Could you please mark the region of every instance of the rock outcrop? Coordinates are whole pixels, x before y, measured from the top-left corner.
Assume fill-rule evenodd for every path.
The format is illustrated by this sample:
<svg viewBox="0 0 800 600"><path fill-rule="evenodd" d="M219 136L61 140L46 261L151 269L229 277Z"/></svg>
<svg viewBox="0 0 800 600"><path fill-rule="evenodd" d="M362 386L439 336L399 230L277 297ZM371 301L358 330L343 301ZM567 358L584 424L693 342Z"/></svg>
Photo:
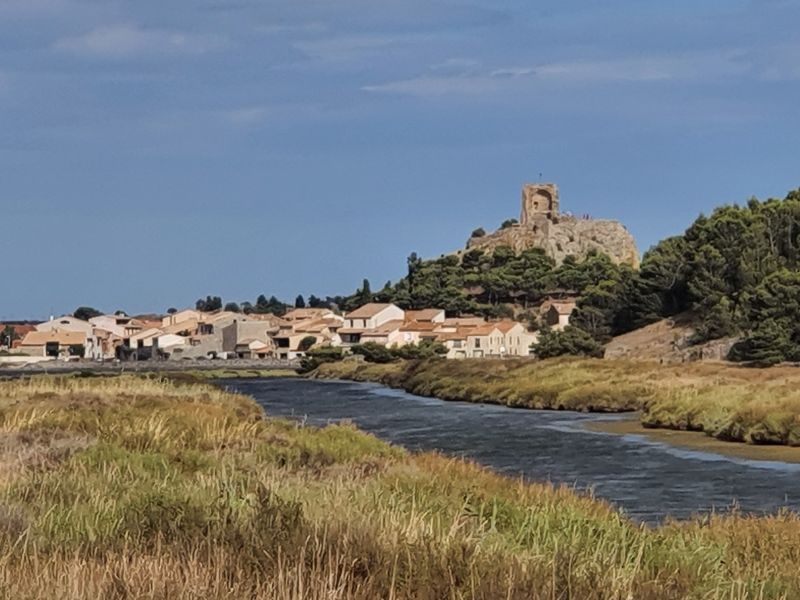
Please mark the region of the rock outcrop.
<svg viewBox="0 0 800 600"><path fill-rule="evenodd" d="M605 252L616 264L627 264L635 268L639 266L639 255L634 239L624 226L618 221L593 219L560 213L557 185L551 183L525 184L522 193L522 205L519 223L508 226L491 234L472 238L467 243L467 249L479 249L491 252L497 247L508 246L518 252L532 248L541 248L559 264L570 254L582 260L592 251Z"/></svg>

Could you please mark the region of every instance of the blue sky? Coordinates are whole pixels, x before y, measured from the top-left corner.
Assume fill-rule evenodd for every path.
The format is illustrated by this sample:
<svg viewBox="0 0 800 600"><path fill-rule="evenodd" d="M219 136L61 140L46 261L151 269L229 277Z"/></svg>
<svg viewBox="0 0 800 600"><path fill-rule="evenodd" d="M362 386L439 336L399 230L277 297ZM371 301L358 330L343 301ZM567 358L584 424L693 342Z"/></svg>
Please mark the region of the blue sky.
<svg viewBox="0 0 800 600"><path fill-rule="evenodd" d="M237 302L264 293L290 299L296 295L349 293L367 276L376 287L401 275L409 252L431 257L460 247L475 226L493 227L518 212L520 186L541 174L559 184L565 210L624 220L643 250L662 237L682 231L694 217L720 203L780 195L800 185L798 134L800 127L800 2L793 0L726 0L647 2L628 0L471 1L451 0L358 0L283 2L244 0L0 0L0 318L42 317L88 304L107 310L162 311L212 293Z"/></svg>

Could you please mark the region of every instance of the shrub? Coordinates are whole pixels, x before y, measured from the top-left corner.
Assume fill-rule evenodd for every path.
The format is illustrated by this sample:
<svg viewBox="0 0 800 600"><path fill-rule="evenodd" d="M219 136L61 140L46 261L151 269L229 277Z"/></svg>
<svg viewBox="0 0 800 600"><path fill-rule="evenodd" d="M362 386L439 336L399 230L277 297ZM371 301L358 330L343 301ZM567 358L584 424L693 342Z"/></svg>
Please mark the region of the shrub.
<svg viewBox="0 0 800 600"><path fill-rule="evenodd" d="M472 231L471 238L478 238L485 237L486 235L486 231L481 227L480 227Z"/></svg>
<svg viewBox="0 0 800 600"><path fill-rule="evenodd" d="M298 346L299 350L304 352L309 350L317 343L317 338L313 336L305 336L300 342Z"/></svg>
<svg viewBox="0 0 800 600"><path fill-rule="evenodd" d="M566 355L596 357L601 358L604 353L603 347L585 331L576 327L568 326L560 333L547 328L541 330L538 343L531 346L533 353L539 358L543 359Z"/></svg>
<svg viewBox="0 0 800 600"><path fill-rule="evenodd" d="M510 218L502 222L500 229L507 229L513 226L518 224L518 220L514 218Z"/></svg>
<svg viewBox="0 0 800 600"><path fill-rule="evenodd" d="M324 363L337 362L341 361L345 357L342 348L329 346L325 346L320 348L309 350L301 360L300 367L296 370L302 374L311 372Z"/></svg>
<svg viewBox="0 0 800 600"><path fill-rule="evenodd" d="M351 349L354 354L363 356L367 362L380 363L386 363L393 362L397 357L386 347L373 342L367 342L367 343L355 345Z"/></svg>

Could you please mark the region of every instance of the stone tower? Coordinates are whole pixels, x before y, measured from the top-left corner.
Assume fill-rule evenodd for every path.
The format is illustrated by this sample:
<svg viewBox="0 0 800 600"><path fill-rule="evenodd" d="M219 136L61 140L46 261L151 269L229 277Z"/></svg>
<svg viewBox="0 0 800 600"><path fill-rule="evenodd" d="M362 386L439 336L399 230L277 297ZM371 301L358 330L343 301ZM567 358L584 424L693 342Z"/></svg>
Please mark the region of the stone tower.
<svg viewBox="0 0 800 600"><path fill-rule="evenodd" d="M558 216L559 210L559 204L558 189L556 185L552 183L530 183L524 185L522 191L522 203L520 220L520 224L524 226L531 225L536 218L543 216L550 220Z"/></svg>

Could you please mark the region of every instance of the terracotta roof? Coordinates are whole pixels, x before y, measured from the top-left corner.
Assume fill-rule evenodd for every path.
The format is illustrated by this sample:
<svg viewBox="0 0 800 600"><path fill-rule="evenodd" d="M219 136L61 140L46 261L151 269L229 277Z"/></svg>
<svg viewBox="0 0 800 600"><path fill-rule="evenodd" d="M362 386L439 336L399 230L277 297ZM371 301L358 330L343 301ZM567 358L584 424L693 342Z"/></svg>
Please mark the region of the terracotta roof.
<svg viewBox="0 0 800 600"><path fill-rule="evenodd" d="M485 336L490 334L498 328L493 324L488 324L478 327L473 327L466 331L466 336Z"/></svg>
<svg viewBox="0 0 800 600"><path fill-rule="evenodd" d="M436 329L442 325L439 323L410 321L412 322L407 322L401 327L401 331L415 331L417 332L432 331Z"/></svg>
<svg viewBox="0 0 800 600"><path fill-rule="evenodd" d="M393 320L387 322L376 328L367 330L363 332L362 337L374 337L383 336L395 331L397 331L401 329L403 325L403 320Z"/></svg>
<svg viewBox="0 0 800 600"><path fill-rule="evenodd" d="M82 345L86 343L86 336L84 332L66 331L33 331L26 334L20 345L25 346L41 346L51 342L56 342L60 345Z"/></svg>
<svg viewBox="0 0 800 600"><path fill-rule="evenodd" d="M177 333L188 330L195 330L198 326L198 319L188 319L174 324L163 327L162 330L166 333Z"/></svg>
<svg viewBox="0 0 800 600"><path fill-rule="evenodd" d="M286 313L283 318L287 320L316 319L333 312L329 309L323 308L295 308Z"/></svg>
<svg viewBox="0 0 800 600"><path fill-rule="evenodd" d="M329 327L329 324L322 320L316 320L305 323L301 323L296 326L295 331L300 332L305 332L318 333L323 331Z"/></svg>
<svg viewBox="0 0 800 600"><path fill-rule="evenodd" d="M373 317L389 307L394 305L388 303L368 303L347 314L346 319L358 318L360 319Z"/></svg>
<svg viewBox="0 0 800 600"><path fill-rule="evenodd" d="M441 314L444 310L435 308L428 308L430 309L412 310L405 311L406 321L430 321Z"/></svg>
<svg viewBox="0 0 800 600"><path fill-rule="evenodd" d="M363 333L368 330L362 328L340 328L338 331L339 334L359 334Z"/></svg>
<svg viewBox="0 0 800 600"><path fill-rule="evenodd" d="M564 315L568 315L572 313L575 309L577 303L573 301L571 302L553 302L548 309L549 310L555 309L559 314Z"/></svg>
<svg viewBox="0 0 800 600"><path fill-rule="evenodd" d="M445 319L444 325L464 327L465 326L470 327L481 326L486 324L486 320L481 317L460 317L458 318L451 318Z"/></svg>
<svg viewBox="0 0 800 600"><path fill-rule="evenodd" d="M495 327L505 334L507 333L516 326L521 324L517 322L507 319L491 323Z"/></svg>
<svg viewBox="0 0 800 600"><path fill-rule="evenodd" d="M443 333L439 334L439 339L444 341L457 340L465 340L468 334L467 332L472 330L464 330L460 331Z"/></svg>
<svg viewBox="0 0 800 600"><path fill-rule="evenodd" d="M35 324L29 323L31 324L0 323L0 332L7 326L12 328L16 336L22 337L28 333L36 330Z"/></svg>

